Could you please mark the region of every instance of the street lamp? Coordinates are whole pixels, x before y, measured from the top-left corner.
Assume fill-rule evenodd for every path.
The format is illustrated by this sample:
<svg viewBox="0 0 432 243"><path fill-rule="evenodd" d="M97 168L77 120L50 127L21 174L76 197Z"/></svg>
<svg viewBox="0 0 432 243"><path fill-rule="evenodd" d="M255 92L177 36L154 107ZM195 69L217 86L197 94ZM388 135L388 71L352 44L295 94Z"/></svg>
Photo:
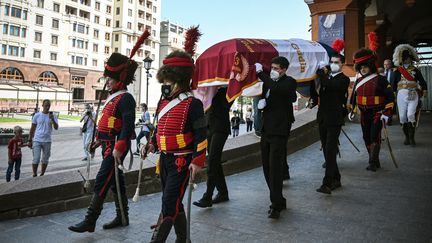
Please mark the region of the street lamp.
<svg viewBox="0 0 432 243"><path fill-rule="evenodd" d="M33 85L31 86L37 90L37 96L36 107L36 111L38 111L39 101L39 91L42 86L43 88L43 85L38 83L34 84L31 84Z"/></svg>
<svg viewBox="0 0 432 243"><path fill-rule="evenodd" d="M148 106L148 96L149 80L149 71L151 67L151 64L153 60L148 56L143 60L143 65L146 70L146 103Z"/></svg>

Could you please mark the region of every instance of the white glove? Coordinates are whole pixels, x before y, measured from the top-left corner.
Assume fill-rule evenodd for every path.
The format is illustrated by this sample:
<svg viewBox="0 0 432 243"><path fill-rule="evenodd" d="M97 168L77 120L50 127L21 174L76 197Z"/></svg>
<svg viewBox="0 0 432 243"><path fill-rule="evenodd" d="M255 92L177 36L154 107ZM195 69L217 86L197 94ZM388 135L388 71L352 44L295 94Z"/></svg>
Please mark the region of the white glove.
<svg viewBox="0 0 432 243"><path fill-rule="evenodd" d="M255 63L256 73L259 73L263 71L263 69L262 64L258 63Z"/></svg>
<svg viewBox="0 0 432 243"><path fill-rule="evenodd" d="M382 114L380 119L385 121L385 123L387 123L389 118L389 117L383 114Z"/></svg>
<svg viewBox="0 0 432 243"><path fill-rule="evenodd" d="M266 105L266 99L260 99L257 105L257 108L260 110L264 109Z"/></svg>

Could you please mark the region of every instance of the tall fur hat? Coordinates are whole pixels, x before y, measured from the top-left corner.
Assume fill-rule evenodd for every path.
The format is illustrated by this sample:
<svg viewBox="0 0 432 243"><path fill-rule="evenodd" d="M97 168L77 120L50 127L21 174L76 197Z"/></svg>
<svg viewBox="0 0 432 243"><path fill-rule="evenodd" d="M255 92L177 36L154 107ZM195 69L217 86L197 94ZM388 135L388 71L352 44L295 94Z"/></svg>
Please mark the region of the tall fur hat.
<svg viewBox="0 0 432 243"><path fill-rule="evenodd" d="M361 72L360 71L361 66L366 66L370 68L372 73L375 73L377 70L375 63L376 63L376 57L375 52L368 48L363 48L359 50L354 54L354 67L357 72Z"/></svg>
<svg viewBox="0 0 432 243"><path fill-rule="evenodd" d="M177 50L172 52L163 60L163 64L158 71L157 76L158 81L163 84L164 80L169 80L177 85L183 90L191 90L190 83L194 70L194 61L192 57L195 53L196 43L202 35L198 29L198 26L194 27L194 26L187 30L185 36L185 40L184 51Z"/></svg>
<svg viewBox="0 0 432 243"><path fill-rule="evenodd" d="M399 66L403 65L403 60L407 57L405 56L410 56L413 61L419 62L419 58L415 50L411 45L407 44L399 44L395 49L393 56L393 62L395 66Z"/></svg>
<svg viewBox="0 0 432 243"><path fill-rule="evenodd" d="M150 34L147 29L140 37L133 48L129 57L123 55L119 53L113 53L109 58L105 66L104 76L110 77L127 85L128 85L134 81L135 77L134 77L138 64L132 59L136 52L145 40L149 37Z"/></svg>

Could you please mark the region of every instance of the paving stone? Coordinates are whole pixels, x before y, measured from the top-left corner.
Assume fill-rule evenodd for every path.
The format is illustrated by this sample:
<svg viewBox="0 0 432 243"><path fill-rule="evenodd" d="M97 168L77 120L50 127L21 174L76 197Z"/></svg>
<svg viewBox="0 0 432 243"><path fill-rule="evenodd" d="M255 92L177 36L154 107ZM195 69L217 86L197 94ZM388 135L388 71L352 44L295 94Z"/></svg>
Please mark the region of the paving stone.
<svg viewBox="0 0 432 243"><path fill-rule="evenodd" d="M319 143L315 143L308 147L288 156L292 178L284 183L283 192L287 200L288 209L282 212L279 220L268 219L266 213L269 203L269 193L263 177L262 168L258 168L227 177L230 196L230 202L215 205L208 209L192 208L192 242L379 242L432 242L432 178L431 149L432 126L420 126L417 139L418 145L414 148L402 144L403 138L399 126L389 127L393 149L400 165L400 169L395 169L388 154L388 150L384 145L380 157L383 168L375 173L366 171L367 157L361 136L361 130L359 124L348 124L343 128L362 151L358 154L342 135L340 139L342 157L338 161L342 176L342 187L327 196L315 192L321 183L325 172L321 167L323 158ZM86 212L86 208L32 218L0 222L0 242L148 242L151 237L150 225L156 222L160 209L161 193L141 196L138 203L130 202L130 227L106 231L102 230L102 225L114 217L114 203L106 203L94 233L76 234L68 231L67 227L82 220ZM193 195L193 200L198 200L205 190L205 183L200 183ZM432 124L432 115L428 113L422 115L422 124ZM175 242L175 234L173 229L167 242Z"/></svg>

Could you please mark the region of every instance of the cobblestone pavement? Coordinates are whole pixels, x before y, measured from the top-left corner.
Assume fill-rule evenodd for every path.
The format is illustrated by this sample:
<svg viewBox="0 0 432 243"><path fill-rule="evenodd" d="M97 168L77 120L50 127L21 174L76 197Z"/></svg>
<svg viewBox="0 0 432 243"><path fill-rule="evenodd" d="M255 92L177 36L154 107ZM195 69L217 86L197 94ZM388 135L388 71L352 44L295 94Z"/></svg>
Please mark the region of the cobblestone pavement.
<svg viewBox="0 0 432 243"><path fill-rule="evenodd" d="M402 133L399 126L389 127L394 152L400 165L399 169L394 168L387 149L384 145L381 154L382 169L375 173L366 171L367 155L362 142L359 124L348 124L344 129L360 148L361 153L357 153L342 134L340 138L342 158L338 159L342 177L342 188L338 189L331 195L324 195L314 191L320 186L324 171L321 167L323 160L319 150L320 144L316 143L287 157L290 164L292 179L284 183L284 195L287 199L287 210L282 212L279 220L268 219L266 213L269 203L269 194L260 168L227 177L231 201L216 205L209 209L202 209L192 206L192 228L191 233L193 242L432 242L432 164L431 159L432 113L422 115L422 126L418 127L417 148L402 145ZM114 207L112 203L107 203L98 222L96 232L81 234L69 232L66 227L83 219L86 209L82 209L32 218L0 222L0 242L149 242L151 236L150 225L155 224L160 208L160 193L141 197L138 203L130 203L130 226L122 229L102 230L102 224L108 222L114 215ZM193 195L193 200L199 199L205 189L205 184L201 182ZM174 243L175 237L173 229L168 241Z"/></svg>

